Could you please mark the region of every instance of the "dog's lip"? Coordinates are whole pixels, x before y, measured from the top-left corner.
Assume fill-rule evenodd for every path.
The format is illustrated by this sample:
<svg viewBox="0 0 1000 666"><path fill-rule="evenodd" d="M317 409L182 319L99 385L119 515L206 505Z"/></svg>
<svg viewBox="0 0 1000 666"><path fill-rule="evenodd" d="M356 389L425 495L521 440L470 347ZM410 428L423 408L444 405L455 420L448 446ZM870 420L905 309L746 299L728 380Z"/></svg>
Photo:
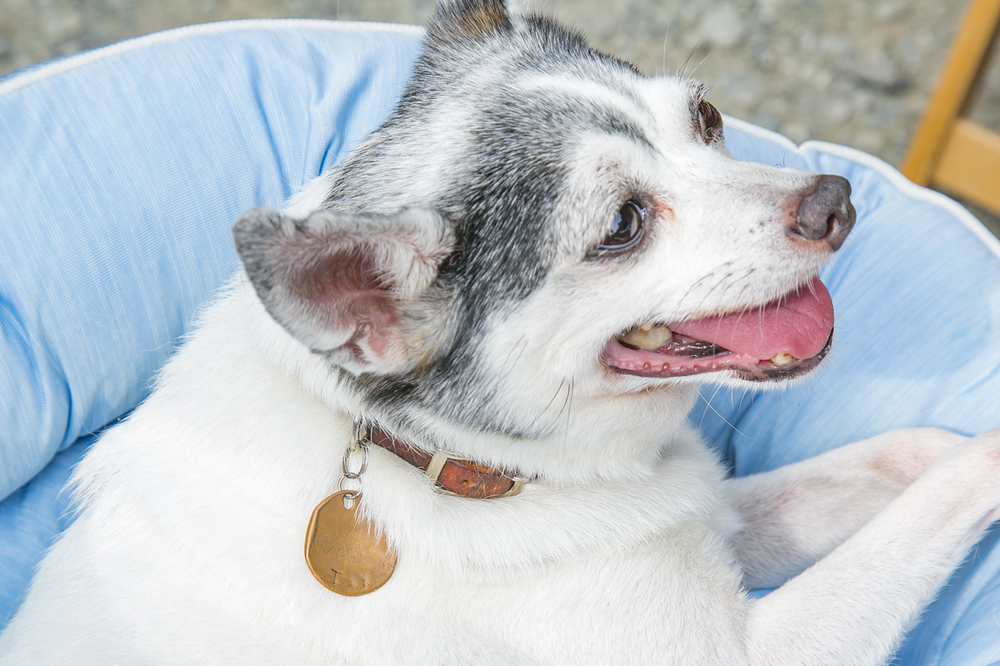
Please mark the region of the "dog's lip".
<svg viewBox="0 0 1000 666"><path fill-rule="evenodd" d="M669 328L690 341L699 341L715 345L719 352L710 356L682 355L676 345L667 345L654 351L633 348L613 337L606 345L603 356L606 364L619 373L650 377L672 378L714 372L731 371L739 378L757 381L774 381L793 377L813 369L826 355L831 345L833 328L833 306L828 291L817 277L781 298L747 312L736 312L669 324ZM780 365L771 361L779 355L786 360Z"/></svg>
<svg viewBox="0 0 1000 666"><path fill-rule="evenodd" d="M731 371L735 377L749 381L780 381L803 375L818 366L828 353L832 345L833 335L832 329L826 343L816 355L803 359L796 359L782 367L769 360L761 360L751 356L731 352L727 350L722 353L702 358L690 358L628 348L612 337L604 349L604 362L616 373L653 378L676 378L716 372Z"/></svg>

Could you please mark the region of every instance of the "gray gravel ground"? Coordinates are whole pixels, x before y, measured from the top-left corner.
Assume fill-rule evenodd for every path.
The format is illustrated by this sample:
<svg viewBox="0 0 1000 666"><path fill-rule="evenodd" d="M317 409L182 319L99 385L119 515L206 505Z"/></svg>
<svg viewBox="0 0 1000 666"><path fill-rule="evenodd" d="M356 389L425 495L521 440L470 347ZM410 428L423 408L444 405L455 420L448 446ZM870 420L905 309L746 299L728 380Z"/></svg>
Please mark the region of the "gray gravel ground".
<svg viewBox="0 0 1000 666"><path fill-rule="evenodd" d="M722 111L783 133L795 141L821 139L856 147L898 166L930 93L968 0L706 0L698 2L631 0L551 0L541 3L543 9L588 34L596 45L634 62L649 74L680 71L694 75L713 87L710 98ZM194 23L251 17L317 17L416 23L424 23L433 11L433 0L173 0L164 3L138 0L0 0L0 74L40 61L167 28ZM974 119L1000 132L1000 63L995 63L985 78L985 87L971 113ZM976 211L999 236L1000 219Z"/></svg>

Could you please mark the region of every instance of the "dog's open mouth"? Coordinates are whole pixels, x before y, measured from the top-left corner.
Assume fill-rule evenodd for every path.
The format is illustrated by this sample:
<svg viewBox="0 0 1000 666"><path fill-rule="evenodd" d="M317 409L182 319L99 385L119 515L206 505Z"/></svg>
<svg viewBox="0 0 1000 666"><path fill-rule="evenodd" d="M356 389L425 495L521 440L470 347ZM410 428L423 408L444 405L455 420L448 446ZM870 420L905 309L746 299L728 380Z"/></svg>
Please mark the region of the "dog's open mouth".
<svg viewBox="0 0 1000 666"><path fill-rule="evenodd" d="M688 376L711 372L730 371L738 378L754 381L776 381L800 375L816 367L829 351L833 333L833 307L829 292L817 277L810 283L762 307L747 311L667 324L647 324L628 329L609 341L603 354L608 366L621 373L649 377L666 378Z"/></svg>

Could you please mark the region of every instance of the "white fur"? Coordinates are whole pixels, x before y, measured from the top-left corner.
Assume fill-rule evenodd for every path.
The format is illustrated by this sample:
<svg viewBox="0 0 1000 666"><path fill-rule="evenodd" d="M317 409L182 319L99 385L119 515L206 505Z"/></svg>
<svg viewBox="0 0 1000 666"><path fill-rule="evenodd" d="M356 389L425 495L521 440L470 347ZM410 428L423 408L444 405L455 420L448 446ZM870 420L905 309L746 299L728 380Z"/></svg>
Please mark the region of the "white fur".
<svg viewBox="0 0 1000 666"><path fill-rule="evenodd" d="M575 78L546 74L525 77L519 84L526 91L542 90L548 95L568 99L576 99L580 104L604 105L614 109L628 116L633 116L642 111L647 118L651 115L648 108L637 107L635 100L627 98L617 91L598 82Z"/></svg>
<svg viewBox="0 0 1000 666"><path fill-rule="evenodd" d="M236 277L163 370L151 398L97 443L76 471L80 515L43 561L21 610L0 638L0 664L631 664L880 665L1000 508L1000 431L967 440L936 430L900 430L753 478L730 480L686 421L697 382L615 375L601 362L602 347L613 335L641 321L669 321L754 308L804 283L830 254L789 241L787 196L811 183L811 174L733 161L722 147L693 135L691 112L696 86L679 78L621 80L651 112L635 112L620 93L535 73L521 82L526 90L614 106L642 130L650 145L581 127L551 224L555 255L540 285L513 305L490 311L483 319L477 370L503 427L479 430L424 406L412 406L404 435L430 448L435 442L476 461L517 470L533 479L517 497L478 501L440 494L421 472L379 447L371 451L360 508L398 552L398 566L385 587L358 599L338 596L315 582L302 559L305 530L314 505L336 490L352 420L367 404L331 365L358 375L419 367L448 346L457 297L435 283L435 271L455 240L440 217L417 210L356 220L342 211L310 215L324 206L334 176L313 180L274 221L286 247L275 251L273 299L262 303L246 276ZM360 320L341 330L295 294L296 273L346 245L366 248L386 283L383 305L390 324ZM401 180L386 197L388 211L435 199L470 144L468 97L460 89L435 117L447 147L440 150L419 131L387 153ZM586 261L631 187L649 195L648 245L629 261ZM781 584L780 589L758 601L746 597L744 584ZM493 64L473 76L474 87L506 74ZM364 342L372 331L392 337L385 348ZM360 336L360 356L344 355L345 341ZM247 238L265 244L274 239L254 231Z"/></svg>
<svg viewBox="0 0 1000 666"><path fill-rule="evenodd" d="M324 383L325 367L271 320L242 279L206 313L198 331L168 364L152 397L126 423L110 432L80 466L86 509L45 560L23 609L3 637L0 664L275 664L536 663L819 664L878 663L972 542L999 503L996 490L966 497L965 488L993 488L1000 463L1000 433L973 439L891 503L891 498L958 437L933 431L901 431L758 477L723 483L711 456L685 426L652 447L662 452L606 479L570 485L532 483L520 497L476 502L437 494L417 471L380 449L372 450L363 504L401 554L392 580L377 592L358 599L339 597L316 584L301 560L305 525L316 502L334 490L351 420L341 410L348 401ZM747 602L723 537L737 528L718 502L726 485L736 504L770 504L764 525L784 524L795 540L826 539L828 551L888 502L888 509L825 560L764 600ZM817 476L836 480L832 485L817 484L810 505L780 503ZM919 445L919 457L902 452L910 444ZM804 520L795 513L821 506ZM882 542L893 548L872 556Z"/></svg>

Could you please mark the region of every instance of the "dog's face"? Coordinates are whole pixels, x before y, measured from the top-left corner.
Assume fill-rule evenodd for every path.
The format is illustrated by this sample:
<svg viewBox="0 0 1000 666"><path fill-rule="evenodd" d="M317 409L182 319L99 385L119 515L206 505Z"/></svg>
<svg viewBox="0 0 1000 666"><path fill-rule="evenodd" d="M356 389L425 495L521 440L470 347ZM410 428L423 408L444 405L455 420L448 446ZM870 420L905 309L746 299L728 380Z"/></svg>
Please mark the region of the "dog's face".
<svg viewBox="0 0 1000 666"><path fill-rule="evenodd" d="M826 354L832 330L832 306L815 273L848 233L855 219L846 180L733 160L723 145L723 121L697 82L679 77L646 78L627 64L589 49L581 38L541 18L511 15L501 1L469 0L440 8L412 82L394 116L322 181L322 200L293 202L286 214L254 212L240 220L234 232L248 273L269 312L297 338L328 359L338 376L384 417L418 426L444 419L467 429L537 439L599 419L642 418L706 381L749 382L784 379L809 371Z"/></svg>

